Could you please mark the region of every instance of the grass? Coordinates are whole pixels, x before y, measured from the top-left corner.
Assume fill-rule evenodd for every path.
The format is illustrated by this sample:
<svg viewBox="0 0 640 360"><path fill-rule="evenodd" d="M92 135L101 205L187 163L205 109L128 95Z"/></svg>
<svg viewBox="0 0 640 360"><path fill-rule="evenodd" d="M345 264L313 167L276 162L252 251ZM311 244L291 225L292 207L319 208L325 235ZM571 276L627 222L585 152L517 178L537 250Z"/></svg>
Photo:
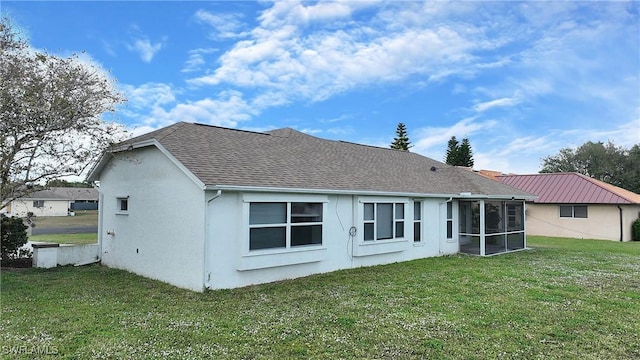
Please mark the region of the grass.
<svg viewBox="0 0 640 360"><path fill-rule="evenodd" d="M27 359L38 351L66 359L252 358L257 359L285 358L476 359L497 358L544 359L640 359L640 243L539 238L528 239L533 250L486 258L458 255L341 271L298 279L237 289L194 293L118 270L95 266L2 271L0 342L3 355Z"/></svg>
<svg viewBox="0 0 640 360"><path fill-rule="evenodd" d="M34 220L37 228L45 228L49 229L58 228L76 227L97 226L98 222L98 210L87 210L83 211L77 211L74 216L69 216L35 217ZM30 235L28 240L38 242L47 242L63 244L93 244L98 242L97 233L76 233L72 234L52 234Z"/></svg>
<svg viewBox="0 0 640 360"><path fill-rule="evenodd" d="M44 228L78 227L87 226L97 226L98 222L98 210L81 210L76 212L75 211L75 216L51 216L47 217L41 216L37 216L33 218L37 227Z"/></svg>
<svg viewBox="0 0 640 360"><path fill-rule="evenodd" d="M53 234L33 235L29 236L29 241L39 242L43 242L65 244L93 244L97 243L98 239L96 233L76 233L72 234Z"/></svg>

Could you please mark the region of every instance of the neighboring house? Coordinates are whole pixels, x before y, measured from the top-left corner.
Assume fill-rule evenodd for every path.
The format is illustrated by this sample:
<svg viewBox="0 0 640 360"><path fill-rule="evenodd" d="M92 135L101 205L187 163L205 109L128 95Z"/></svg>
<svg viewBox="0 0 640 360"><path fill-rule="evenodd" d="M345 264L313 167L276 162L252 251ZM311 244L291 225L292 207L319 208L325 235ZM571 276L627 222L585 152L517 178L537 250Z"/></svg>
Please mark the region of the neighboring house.
<svg viewBox="0 0 640 360"><path fill-rule="evenodd" d="M621 241L630 241L632 237L631 232L632 224L640 215L640 195L632 192L577 173L552 173L550 174L518 175L510 175L498 176L500 182L537 195L537 199L527 204L526 216L527 220L527 234L534 235L561 237L603 239Z"/></svg>
<svg viewBox="0 0 640 360"><path fill-rule="evenodd" d="M71 210L97 210L98 206L98 191L93 188L79 188L53 187L43 190L36 191L24 197L12 201L3 211L11 216L24 217L30 212L37 216L68 216Z"/></svg>
<svg viewBox="0 0 640 360"><path fill-rule="evenodd" d="M525 248L524 217L524 200L533 199L532 195L477 175L410 152L321 139L287 128L261 133L181 122L122 143L101 159L88 177L100 190L100 228L101 262L107 266L124 269L181 287L196 290L238 287L348 268L381 264L461 252L485 255Z"/></svg>

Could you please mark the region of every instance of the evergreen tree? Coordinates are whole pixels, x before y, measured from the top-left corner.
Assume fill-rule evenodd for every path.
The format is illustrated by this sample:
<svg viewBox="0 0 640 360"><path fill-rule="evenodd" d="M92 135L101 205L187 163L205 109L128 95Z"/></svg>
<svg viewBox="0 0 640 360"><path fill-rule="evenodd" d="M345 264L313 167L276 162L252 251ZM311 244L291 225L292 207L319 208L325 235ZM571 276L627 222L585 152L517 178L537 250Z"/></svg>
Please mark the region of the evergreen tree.
<svg viewBox="0 0 640 360"><path fill-rule="evenodd" d="M458 161L458 155L459 143L455 136L452 136L450 140L448 142L448 146L446 154L445 163L451 165L455 165Z"/></svg>
<svg viewBox="0 0 640 360"><path fill-rule="evenodd" d="M458 159L459 163L458 166L473 167L474 163L471 146L468 138L464 138L458 150Z"/></svg>
<svg viewBox="0 0 640 360"><path fill-rule="evenodd" d="M445 163L450 165L457 166L473 167L474 163L470 142L469 142L468 138L464 138L461 144L453 135L448 142L448 146L446 154Z"/></svg>
<svg viewBox="0 0 640 360"><path fill-rule="evenodd" d="M407 133L405 124L399 122L396 132L396 136L394 140L390 146L390 148L399 150L408 151L411 146Z"/></svg>

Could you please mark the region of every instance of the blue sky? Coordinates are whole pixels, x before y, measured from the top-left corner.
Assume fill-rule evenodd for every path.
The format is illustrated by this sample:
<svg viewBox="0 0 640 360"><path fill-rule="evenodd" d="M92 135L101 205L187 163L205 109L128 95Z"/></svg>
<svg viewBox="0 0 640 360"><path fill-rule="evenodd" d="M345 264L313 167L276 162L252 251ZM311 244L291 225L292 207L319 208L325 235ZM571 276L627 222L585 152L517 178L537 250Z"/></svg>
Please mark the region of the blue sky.
<svg viewBox="0 0 640 360"><path fill-rule="evenodd" d="M346 1L330 2L210 1L178 2L147 1L115 2L19 2L2 0L0 10L29 36L32 47L65 56L84 51L82 58L110 72L129 101L118 109L117 119L136 135L179 121L196 122L257 131L291 127L318 137L389 147L399 122L406 123L413 151L443 161L449 137L470 138L476 168L516 173L538 173L542 157L556 154L560 148L579 146L587 141L610 141L628 148L640 142L640 2L472 2Z"/></svg>

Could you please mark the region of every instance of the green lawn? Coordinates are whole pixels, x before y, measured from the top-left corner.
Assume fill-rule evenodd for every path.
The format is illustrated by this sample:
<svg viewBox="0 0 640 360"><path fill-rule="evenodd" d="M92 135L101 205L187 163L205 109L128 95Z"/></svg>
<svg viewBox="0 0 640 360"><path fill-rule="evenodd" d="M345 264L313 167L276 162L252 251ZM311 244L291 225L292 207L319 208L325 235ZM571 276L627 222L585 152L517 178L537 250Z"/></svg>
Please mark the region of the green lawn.
<svg viewBox="0 0 640 360"><path fill-rule="evenodd" d="M97 226L98 222L98 211L89 211L77 211L74 216L40 217L35 217L34 221L37 228L55 228L72 227ZM93 244L98 242L97 233L79 233L75 234L54 234L30 235L28 240L38 242L47 242L63 244Z"/></svg>
<svg viewBox="0 0 640 360"><path fill-rule="evenodd" d="M51 358L84 359L226 358L285 359L291 358L464 359L640 359L640 242L624 243L607 241L528 238L533 250L485 258L459 255L336 272L276 283L229 290L194 293L118 270L97 266L2 271L0 341L3 357L31 359L34 351L49 352Z"/></svg>
<svg viewBox="0 0 640 360"><path fill-rule="evenodd" d="M76 234L53 234L33 235L29 236L29 241L40 242L44 242L64 244L94 244L98 242L97 233L78 233Z"/></svg>
<svg viewBox="0 0 640 360"><path fill-rule="evenodd" d="M49 216L47 217L37 216L33 218L36 227L47 228L75 227L84 226L97 226L98 222L98 210L81 210L76 212L75 211L75 216Z"/></svg>

